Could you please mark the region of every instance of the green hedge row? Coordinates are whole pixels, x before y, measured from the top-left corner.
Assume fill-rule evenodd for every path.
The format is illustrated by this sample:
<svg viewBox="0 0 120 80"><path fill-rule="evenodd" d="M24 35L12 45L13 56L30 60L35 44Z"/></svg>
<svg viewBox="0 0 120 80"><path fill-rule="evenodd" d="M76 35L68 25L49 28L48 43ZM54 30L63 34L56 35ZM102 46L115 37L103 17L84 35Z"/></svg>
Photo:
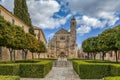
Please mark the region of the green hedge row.
<svg viewBox="0 0 120 80"><path fill-rule="evenodd" d="M0 61L0 64L9 64L22 63L36 63L41 61L39 60L18 60L14 61Z"/></svg>
<svg viewBox="0 0 120 80"><path fill-rule="evenodd" d="M0 75L12 75L16 76L16 75L21 77L30 78L41 78L45 77L46 74L51 70L52 66L52 61L44 61L46 60L39 62L35 63L37 62L33 63L28 63L30 62L26 63L28 62L23 63L23 61L18 63L10 64L0 64Z"/></svg>
<svg viewBox="0 0 120 80"><path fill-rule="evenodd" d="M20 77L16 76L0 76L0 80L20 80Z"/></svg>
<svg viewBox="0 0 120 80"><path fill-rule="evenodd" d="M52 62L50 61L42 61L42 62L35 64L20 64L20 70L19 75L22 77L26 77L29 78L27 77L32 78L41 78L45 77L45 76L52 68Z"/></svg>
<svg viewBox="0 0 120 80"><path fill-rule="evenodd" d="M82 79L101 79L107 76L120 76L120 65L118 64L111 64L103 62L104 63L99 62L101 63L94 63L90 62L90 63L86 61L74 60L73 63L73 67L76 72L80 77Z"/></svg>
<svg viewBox="0 0 120 80"><path fill-rule="evenodd" d="M120 76L116 76L114 77L107 77L103 80L120 80Z"/></svg>
<svg viewBox="0 0 120 80"><path fill-rule="evenodd" d="M14 76L19 75L19 65L17 64L0 64L0 75L13 75L11 76L16 75Z"/></svg>

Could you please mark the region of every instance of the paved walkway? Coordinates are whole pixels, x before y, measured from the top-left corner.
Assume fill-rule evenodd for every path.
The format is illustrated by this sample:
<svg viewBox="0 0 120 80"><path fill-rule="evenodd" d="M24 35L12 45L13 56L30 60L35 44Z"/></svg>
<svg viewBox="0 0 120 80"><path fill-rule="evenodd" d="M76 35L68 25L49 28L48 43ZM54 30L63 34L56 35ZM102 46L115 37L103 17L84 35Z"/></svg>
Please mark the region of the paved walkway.
<svg viewBox="0 0 120 80"><path fill-rule="evenodd" d="M23 78L20 80L80 80L79 77L75 72L72 67L72 64L69 62L55 62L51 71L50 70L50 74L49 72L48 75L44 78L43 79L37 78L31 79L33 78ZM60 67L60 65L61 65L61 66Z"/></svg>

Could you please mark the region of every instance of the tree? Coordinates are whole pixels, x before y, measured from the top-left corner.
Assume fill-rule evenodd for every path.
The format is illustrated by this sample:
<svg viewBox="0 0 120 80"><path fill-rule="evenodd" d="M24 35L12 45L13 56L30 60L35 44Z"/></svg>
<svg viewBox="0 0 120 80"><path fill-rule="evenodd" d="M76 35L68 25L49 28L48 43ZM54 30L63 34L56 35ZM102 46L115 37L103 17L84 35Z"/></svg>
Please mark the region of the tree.
<svg viewBox="0 0 120 80"><path fill-rule="evenodd" d="M102 53L103 51L103 59L104 61L104 56L106 52L110 51L114 51L116 55L116 62L118 62L117 55L118 48L116 46L117 40L116 33L117 35L117 30L115 29L108 29L104 31L97 37L99 37L98 42L99 48Z"/></svg>
<svg viewBox="0 0 120 80"><path fill-rule="evenodd" d="M13 45L14 47L13 46L14 52L14 61L15 59L15 50L20 50L24 48L24 44L23 43L25 40L25 34L24 30L20 27L19 26L15 26L15 33Z"/></svg>
<svg viewBox="0 0 120 80"><path fill-rule="evenodd" d="M83 51L88 53L88 56L91 52L91 56L93 53L94 59L95 60L97 52L99 52L98 44L97 40L98 42L98 37L93 37L89 38L84 41L83 41L82 45Z"/></svg>
<svg viewBox="0 0 120 80"><path fill-rule="evenodd" d="M33 29L31 20L30 16L28 12L28 8L26 2L26 0L14 0L14 14L22 20L24 21L22 22L24 22L28 25L30 26L29 32L34 35L34 29Z"/></svg>
<svg viewBox="0 0 120 80"><path fill-rule="evenodd" d="M0 27L0 36L1 34L0 42L3 42L1 43L0 44L0 46L9 48L10 56L10 60L12 60L12 55L13 49L12 51L14 38L15 31L14 26L10 23L6 21L1 17L0 18L0 22L1 20Z"/></svg>
<svg viewBox="0 0 120 80"><path fill-rule="evenodd" d="M115 45L118 49L119 51L120 49L120 28L117 29L116 39L117 37L116 41L116 45ZM116 57L117 59L117 54Z"/></svg>
<svg viewBox="0 0 120 80"><path fill-rule="evenodd" d="M89 43L90 47L90 52L92 52L94 56L94 61L96 59L96 55L98 51L99 53L98 44L98 37L91 37L90 39L89 37L90 45Z"/></svg>
<svg viewBox="0 0 120 80"><path fill-rule="evenodd" d="M40 58L40 54L43 53L45 53L47 51L46 47L42 41L39 41L39 45L37 49L38 58Z"/></svg>
<svg viewBox="0 0 120 80"><path fill-rule="evenodd" d="M39 41L33 36L31 36L31 40L32 44L31 42L30 47L29 49L32 54L32 59L34 59L34 54L32 53L36 53L39 46Z"/></svg>
<svg viewBox="0 0 120 80"><path fill-rule="evenodd" d="M88 54L88 60L89 58L90 48L88 39L87 39L83 41L82 46L83 52L89 53Z"/></svg>

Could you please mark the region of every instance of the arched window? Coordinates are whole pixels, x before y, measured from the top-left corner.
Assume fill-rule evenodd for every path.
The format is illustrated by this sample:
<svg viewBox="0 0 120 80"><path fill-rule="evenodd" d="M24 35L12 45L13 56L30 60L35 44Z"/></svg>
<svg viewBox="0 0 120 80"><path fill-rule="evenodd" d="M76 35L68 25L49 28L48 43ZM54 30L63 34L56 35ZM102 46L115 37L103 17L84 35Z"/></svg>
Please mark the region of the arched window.
<svg viewBox="0 0 120 80"><path fill-rule="evenodd" d="M12 23L15 24L15 20L13 19L12 18Z"/></svg>
<svg viewBox="0 0 120 80"><path fill-rule="evenodd" d="M72 25L74 26L75 23L73 21Z"/></svg>
<svg viewBox="0 0 120 80"><path fill-rule="evenodd" d="M65 40L65 37L61 36L63 37L60 37L60 40Z"/></svg>

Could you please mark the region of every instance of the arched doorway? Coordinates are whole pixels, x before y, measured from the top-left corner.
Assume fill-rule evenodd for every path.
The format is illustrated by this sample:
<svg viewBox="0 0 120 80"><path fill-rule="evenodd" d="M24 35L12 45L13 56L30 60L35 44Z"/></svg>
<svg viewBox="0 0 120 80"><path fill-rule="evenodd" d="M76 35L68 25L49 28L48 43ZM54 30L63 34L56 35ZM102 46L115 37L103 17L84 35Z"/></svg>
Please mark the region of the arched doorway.
<svg viewBox="0 0 120 80"><path fill-rule="evenodd" d="M64 52L62 52L57 56L62 58L66 57L66 54Z"/></svg>

